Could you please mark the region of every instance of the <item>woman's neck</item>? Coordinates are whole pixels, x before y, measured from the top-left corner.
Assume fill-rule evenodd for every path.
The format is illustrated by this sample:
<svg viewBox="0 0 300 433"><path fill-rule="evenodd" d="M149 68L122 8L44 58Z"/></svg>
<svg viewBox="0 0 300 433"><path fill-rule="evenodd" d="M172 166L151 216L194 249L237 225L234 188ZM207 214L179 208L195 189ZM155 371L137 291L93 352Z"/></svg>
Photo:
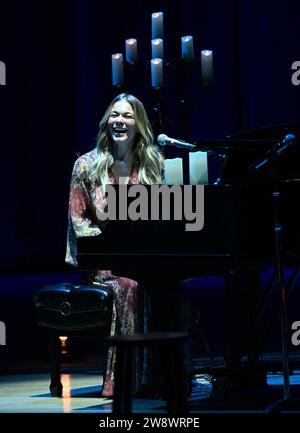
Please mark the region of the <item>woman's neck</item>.
<svg viewBox="0 0 300 433"><path fill-rule="evenodd" d="M117 183L127 183L129 178L131 174L133 163L133 153L130 151L126 152L128 153L115 152L114 157L114 162L112 168Z"/></svg>
<svg viewBox="0 0 300 433"><path fill-rule="evenodd" d="M128 169L130 173L132 168L133 162L133 158L132 145L128 145L130 146L121 146L123 147L116 146L114 150L114 165L118 165L119 164L128 168Z"/></svg>
<svg viewBox="0 0 300 433"><path fill-rule="evenodd" d="M130 148L130 150L123 151L125 150L116 149L116 150L114 153L114 161L119 161L126 164L127 165L132 165L133 158L133 154Z"/></svg>

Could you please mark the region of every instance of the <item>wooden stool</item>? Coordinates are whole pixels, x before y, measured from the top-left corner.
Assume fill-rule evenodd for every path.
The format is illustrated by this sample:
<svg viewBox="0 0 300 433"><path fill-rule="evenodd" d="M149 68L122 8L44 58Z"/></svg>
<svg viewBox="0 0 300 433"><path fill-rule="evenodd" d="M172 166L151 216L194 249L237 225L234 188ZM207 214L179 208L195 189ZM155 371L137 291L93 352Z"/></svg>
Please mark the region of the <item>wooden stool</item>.
<svg viewBox="0 0 300 433"><path fill-rule="evenodd" d="M106 339L110 345L116 347L116 364L113 409L113 413L120 414L131 413L132 409L133 360L134 348L148 346L159 351L161 362L162 370L166 383L166 393L167 411L170 413L187 413L187 394L186 377L183 366L182 351L182 343L188 339L187 333L167 332L159 333L140 333L131 335L113 336Z"/></svg>

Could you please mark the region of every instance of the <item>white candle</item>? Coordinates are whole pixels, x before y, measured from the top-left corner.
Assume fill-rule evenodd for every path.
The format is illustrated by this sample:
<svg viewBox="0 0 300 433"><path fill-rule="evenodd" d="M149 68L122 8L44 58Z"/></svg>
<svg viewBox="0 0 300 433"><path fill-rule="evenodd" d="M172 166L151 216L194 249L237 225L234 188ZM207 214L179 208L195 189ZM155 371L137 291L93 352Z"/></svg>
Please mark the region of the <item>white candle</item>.
<svg viewBox="0 0 300 433"><path fill-rule="evenodd" d="M182 57L182 59L192 59L194 58L194 54L193 37L191 36L183 36L181 39Z"/></svg>
<svg viewBox="0 0 300 433"><path fill-rule="evenodd" d="M126 57L126 61L129 62L133 62L137 61L137 40L133 38L132 38L125 40Z"/></svg>
<svg viewBox="0 0 300 433"><path fill-rule="evenodd" d="M160 58L163 59L164 57L163 40L158 38L159 39L154 39L151 41L152 53L152 59L156 58Z"/></svg>
<svg viewBox="0 0 300 433"><path fill-rule="evenodd" d="M208 184L208 179L207 156L207 152L198 151L196 152L190 152L189 155L189 180L191 185L203 185Z"/></svg>
<svg viewBox="0 0 300 433"><path fill-rule="evenodd" d="M162 59L158 58L156 58L151 60L151 74L152 86L155 87L159 87L163 85L163 63Z"/></svg>
<svg viewBox="0 0 300 433"><path fill-rule="evenodd" d="M210 50L204 50L202 51L201 52L201 66L202 78L202 82L208 83L213 81L213 52Z"/></svg>
<svg viewBox="0 0 300 433"><path fill-rule="evenodd" d="M114 53L116 54L112 54L112 81L113 85L117 85L122 84L124 78L123 59L123 54L119 53Z"/></svg>
<svg viewBox="0 0 300 433"><path fill-rule="evenodd" d="M6 66L4 62L0 61L0 83L1 87L2 85L6 85Z"/></svg>
<svg viewBox="0 0 300 433"><path fill-rule="evenodd" d="M152 39L161 38L163 38L163 12L154 12L156 13L152 13Z"/></svg>
<svg viewBox="0 0 300 433"><path fill-rule="evenodd" d="M165 159L164 165L165 183L165 184L170 185L183 185L183 167L182 158L175 158L173 159Z"/></svg>

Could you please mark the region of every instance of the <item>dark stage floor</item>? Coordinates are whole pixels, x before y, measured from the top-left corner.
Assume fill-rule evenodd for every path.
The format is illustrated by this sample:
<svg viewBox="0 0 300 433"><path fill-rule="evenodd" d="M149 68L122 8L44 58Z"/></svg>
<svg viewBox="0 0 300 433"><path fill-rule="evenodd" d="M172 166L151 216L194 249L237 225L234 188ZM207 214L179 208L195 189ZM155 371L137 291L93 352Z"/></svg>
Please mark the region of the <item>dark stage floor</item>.
<svg viewBox="0 0 300 433"><path fill-rule="evenodd" d="M101 414L112 413L112 399L101 398L100 392L102 380L102 374L96 363L86 364L64 364L62 371L62 380L64 387L63 398L54 398L49 395L49 373L47 367L41 365L29 366L25 368L13 369L0 372L0 413L97 413ZM222 360L217 358L215 367L209 367L205 358L194 359L195 373L192 393L188 402L188 409L190 414L205 413L209 414L216 413L239 414L296 413L300 414L300 376L299 359L294 358L291 363L296 369L291 370L290 379L290 392L291 400L282 404L278 404L283 397L283 379L280 354L273 354L266 355L263 363L266 375L266 384L262 386L243 386L238 389L229 389L222 376ZM133 413L166 413L166 406L164 400L133 399ZM211 375L218 370L220 371L216 376Z"/></svg>

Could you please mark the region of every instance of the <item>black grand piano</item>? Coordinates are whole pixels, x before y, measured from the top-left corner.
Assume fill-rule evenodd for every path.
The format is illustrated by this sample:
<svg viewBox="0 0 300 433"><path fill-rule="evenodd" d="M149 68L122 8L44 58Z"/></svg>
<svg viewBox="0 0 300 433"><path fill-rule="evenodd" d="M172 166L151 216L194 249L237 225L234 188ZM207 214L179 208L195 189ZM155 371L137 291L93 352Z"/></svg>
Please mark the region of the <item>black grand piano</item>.
<svg viewBox="0 0 300 433"><path fill-rule="evenodd" d="M204 228L197 232L187 232L184 228L185 221L129 221L110 221L101 236L78 238L78 257L79 269L83 272L100 269L111 269L115 275L122 275L136 279L155 300L154 304L159 310L161 298L170 304L173 315L166 317L163 309L153 312L152 330L171 330L180 331L181 322L180 298L175 288L178 282L188 278L204 275L223 275L225 284L228 331L226 365L232 377L236 376L240 381L241 355L238 318L240 305L238 301L241 291L246 289L249 297L247 317L250 330L247 351L248 358L247 371L249 382L255 383L259 371L258 364L259 355L256 302L254 297L260 272L275 260L273 224L273 212L272 193L275 184L283 189L287 199L290 185L298 182L300 145L300 125L283 125L237 134L220 141L200 141L196 143L201 150L208 150L218 156L222 153L223 162L217 183L204 186ZM259 170L253 170L275 146L282 141L287 134L295 134L296 140L292 147L272 156Z"/></svg>

